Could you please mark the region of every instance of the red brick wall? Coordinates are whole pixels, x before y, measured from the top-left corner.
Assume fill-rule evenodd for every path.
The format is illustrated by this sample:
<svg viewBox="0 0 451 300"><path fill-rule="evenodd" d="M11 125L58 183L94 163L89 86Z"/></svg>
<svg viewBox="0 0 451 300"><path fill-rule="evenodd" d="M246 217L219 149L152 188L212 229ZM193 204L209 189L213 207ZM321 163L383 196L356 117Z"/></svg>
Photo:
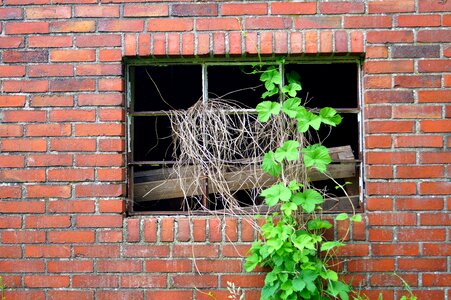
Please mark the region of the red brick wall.
<svg viewBox="0 0 451 300"><path fill-rule="evenodd" d="M226 282L231 281L245 289L246 299L257 299L262 273L244 274L241 258L256 234L245 220L227 219L225 232L221 230L222 221L215 218L123 217L125 193L125 154L123 58L129 56L215 56L256 54L256 44L262 54L304 54L325 56L357 54L364 56L363 79L366 175L364 222L353 228L350 243L340 254L345 261L342 267L375 299L381 290L387 299L401 297L401 282L389 274L395 271L405 279L422 299L444 299L450 296L450 233L449 196L450 140L445 133L450 131L451 41L451 0L402 0L353 2L178 2L132 3L126 0L0 0L0 111L0 274L8 287L6 299L208 299L205 293L213 289L218 299L225 299ZM343 224L336 224L335 236L342 233Z"/></svg>

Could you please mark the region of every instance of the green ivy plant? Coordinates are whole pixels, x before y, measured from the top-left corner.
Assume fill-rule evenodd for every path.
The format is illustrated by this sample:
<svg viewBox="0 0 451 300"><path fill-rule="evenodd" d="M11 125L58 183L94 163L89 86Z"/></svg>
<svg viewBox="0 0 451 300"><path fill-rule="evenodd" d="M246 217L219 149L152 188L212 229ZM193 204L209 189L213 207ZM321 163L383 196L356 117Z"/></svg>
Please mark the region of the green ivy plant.
<svg viewBox="0 0 451 300"><path fill-rule="evenodd" d="M269 208L281 207L266 218L265 224L261 226L261 239L253 243L246 259L245 268L249 273L258 266L268 267L272 270L266 275L261 295L261 300L336 299L348 299L352 288L340 279L336 271L330 266L335 249L344 245L342 241L325 241L324 231L332 227L331 223L321 218L318 213L319 207L325 200L323 195L315 189L299 182L294 178L287 178L284 169L288 162L302 159L305 167L325 173L332 160L326 147L320 144L309 145L301 149L300 144L297 140L286 140L278 148L265 153L261 167L263 171L279 179L277 183L263 190L260 194ZM290 120L295 120L298 132L304 133L310 130L317 130L322 126L335 126L341 123L342 119L333 108L327 107L323 108L316 113L309 110L302 105L302 100L296 94L302 89L299 75L294 72L286 74L285 80L276 66L255 66L253 73L259 73L266 90L262 95L263 101L257 105L258 120L263 123L285 114ZM336 220L360 221L362 216L356 215L349 216L345 213L337 215ZM268 100L277 97L276 101Z"/></svg>

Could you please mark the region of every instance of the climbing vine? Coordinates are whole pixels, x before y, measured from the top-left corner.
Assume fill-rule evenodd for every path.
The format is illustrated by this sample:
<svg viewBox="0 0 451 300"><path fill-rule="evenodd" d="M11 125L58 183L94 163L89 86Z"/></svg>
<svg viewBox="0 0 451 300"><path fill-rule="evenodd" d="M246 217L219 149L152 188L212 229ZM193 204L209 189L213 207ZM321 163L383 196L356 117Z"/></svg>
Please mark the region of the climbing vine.
<svg viewBox="0 0 451 300"><path fill-rule="evenodd" d="M327 175L327 167L332 161L327 148L319 143L305 146L297 139L289 136L278 147L265 153L261 167L263 171L277 178L277 182L260 193L266 204L273 212L266 217L266 222L261 228L261 238L253 244L246 259L245 269L249 272L260 266L268 267L272 270L266 275L260 299L293 299L348 299L352 288L340 279L334 267L333 255L336 249L344 245L342 240L327 241L324 236L325 231L333 226L330 222L320 217L321 205L325 200L323 193L311 186L308 179L304 180L291 176L287 166L292 162L300 160L306 175L311 168ZM295 72L287 73L284 79L278 67L256 65L251 73L259 74L266 90L261 97L265 100L256 106L259 122L265 123L273 119L286 119L295 123L298 133L305 133L311 130L318 130L322 126L338 126L343 119L333 108L327 107L315 112L303 107L303 100L296 95L302 88L299 75ZM361 222L361 216L343 213L336 216L336 220L349 220L353 222ZM282 58L279 63L285 63ZM337 184L339 189L344 187Z"/></svg>

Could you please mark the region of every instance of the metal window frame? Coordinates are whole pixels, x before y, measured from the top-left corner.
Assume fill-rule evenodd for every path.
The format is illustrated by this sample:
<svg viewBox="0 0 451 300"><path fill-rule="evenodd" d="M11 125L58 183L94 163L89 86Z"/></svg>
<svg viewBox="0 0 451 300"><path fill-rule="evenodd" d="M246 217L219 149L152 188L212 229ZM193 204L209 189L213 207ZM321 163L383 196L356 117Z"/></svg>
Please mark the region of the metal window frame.
<svg viewBox="0 0 451 300"><path fill-rule="evenodd" d="M132 145L134 129L132 119L136 117L157 116L168 114L164 111L155 111L133 112L134 96L134 91L133 84L136 80L134 74L131 70L134 67L179 65L201 65L202 75L202 93L204 101L208 101L208 66L225 66L250 65L254 63L258 63L264 65L278 65L282 74L284 73L283 64L308 64L312 65L323 64L355 63L357 70L357 107L353 108L334 108L340 113L352 114L357 116L358 128L358 135L359 158L355 160L359 165L359 200L360 208L357 210L363 213L364 209L363 201L365 192L363 155L364 149L364 129L363 122L364 118L362 89L363 85L363 73L362 66L363 62L361 57L335 57L331 58L317 58L313 59L301 58L286 58L284 63L277 62L272 58L260 58L260 60L253 58L240 58L239 60L227 58L221 59L208 58L202 59L151 59L133 58L125 60L126 98L126 163L127 181L126 212L128 216L137 215L186 215L189 213L197 215L204 215L209 213L204 211L133 211L133 169L134 165L164 163L160 161L134 161ZM248 111L255 112L255 109L245 110ZM330 213L336 213L340 211L330 211Z"/></svg>

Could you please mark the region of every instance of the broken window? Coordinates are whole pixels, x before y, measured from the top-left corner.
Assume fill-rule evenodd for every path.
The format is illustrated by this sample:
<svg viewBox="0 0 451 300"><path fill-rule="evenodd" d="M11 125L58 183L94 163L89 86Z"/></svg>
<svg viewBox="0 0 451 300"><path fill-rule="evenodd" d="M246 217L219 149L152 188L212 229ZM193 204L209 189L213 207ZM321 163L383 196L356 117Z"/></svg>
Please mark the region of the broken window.
<svg viewBox="0 0 451 300"><path fill-rule="evenodd" d="M255 186L264 187L274 183L274 179L243 164L249 157L257 157L262 153L262 149L251 148L254 137L249 136L249 132L237 129L252 127L256 116L255 107L261 101L261 95L265 90L257 75L248 74L253 62L215 62L187 63L171 62L148 64L132 61L128 66L128 119L129 213L177 213L185 211L221 210L230 208L229 198L233 198L233 204L251 212L259 212L264 206ZM267 62L276 66L283 72L296 71L301 77L302 90L298 95L306 106L316 110L328 106L336 109L343 117L343 123L333 128L321 127L319 132L305 134L312 143L319 142L328 147L333 161L328 171L336 182L317 172L308 175L314 186L329 196L323 207L325 211L341 211L359 207L361 168L361 138L359 80L360 67L358 61L347 60L316 63L311 62L289 61L283 65ZM181 124L174 125L174 115L183 118L183 114L199 107L207 108L209 104L222 113L219 119L218 128L205 128L202 116L186 126L196 129L195 133L200 140L196 145L204 149L205 153L216 153L224 148L234 148L227 144L222 145L218 134L222 131L240 150L230 150L220 170L216 172L189 159L185 154L190 150L180 146L177 137ZM217 186L219 182L225 182L231 192L226 198ZM227 130L222 130L221 119L231 123ZM187 160L183 166L177 165L181 156ZM269 128L260 127L252 130L263 132ZM338 183L344 186L344 191L335 188ZM271 142L263 142L263 148L271 146ZM217 143L212 145L212 136ZM214 178L213 172L221 175Z"/></svg>

